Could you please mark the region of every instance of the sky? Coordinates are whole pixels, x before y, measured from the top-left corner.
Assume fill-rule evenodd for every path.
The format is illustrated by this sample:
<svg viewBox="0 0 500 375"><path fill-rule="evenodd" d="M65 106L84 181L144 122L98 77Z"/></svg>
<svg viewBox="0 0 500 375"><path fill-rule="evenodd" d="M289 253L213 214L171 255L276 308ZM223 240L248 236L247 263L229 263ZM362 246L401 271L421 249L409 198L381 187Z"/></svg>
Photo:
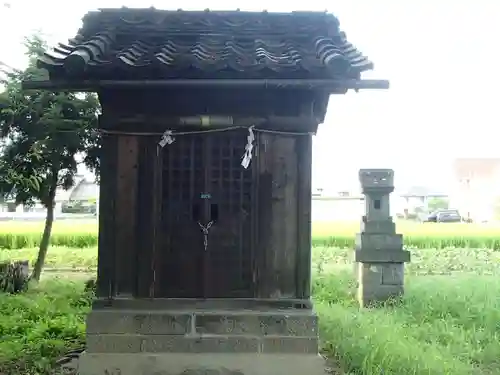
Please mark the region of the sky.
<svg viewBox="0 0 500 375"><path fill-rule="evenodd" d="M0 61L21 69L26 63L22 41L23 37L40 30L51 43L64 42L75 35L81 24L81 18L88 11L103 7L155 7L161 9L201 10L207 8L214 10L252 10L285 11L300 10L329 11L336 15L349 40L375 63L375 69L363 77L391 80L391 89L382 91L367 90L363 92L331 97L326 118L314 139L313 186L332 191L358 189L357 173L360 168L394 168L397 188L405 189L413 185L428 186L436 190L452 189L453 180L451 166L453 159L461 157L500 157L500 149L494 126L500 126L500 118L497 89L500 85L500 71L497 66L500 52L498 46L500 3L490 0L376 0L310 0L306 2L277 2L271 7L269 1L257 0L236 2L224 0L199 1L195 0L174 1L90 0L78 2L11 0L10 7L0 7Z"/></svg>

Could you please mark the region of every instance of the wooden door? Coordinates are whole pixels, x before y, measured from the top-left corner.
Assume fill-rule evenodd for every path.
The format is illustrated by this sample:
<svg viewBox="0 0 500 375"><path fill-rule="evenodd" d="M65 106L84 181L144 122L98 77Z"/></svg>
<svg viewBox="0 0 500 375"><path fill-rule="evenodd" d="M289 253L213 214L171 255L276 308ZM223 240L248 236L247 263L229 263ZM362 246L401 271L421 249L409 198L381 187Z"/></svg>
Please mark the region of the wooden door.
<svg viewBox="0 0 500 375"><path fill-rule="evenodd" d="M205 201L213 224L209 231L206 257L206 287L207 297L216 298L231 297L235 298L254 297L253 254L252 226L253 228L252 193L252 163L248 169L241 167L241 161L245 148L247 132L242 130L228 132L214 133L206 139L209 155L207 155L207 177L206 186L211 199Z"/></svg>
<svg viewBox="0 0 500 375"><path fill-rule="evenodd" d="M161 241L155 267L157 297L194 298L253 297L254 289L253 285L252 196L252 168L244 169L240 164L246 141L246 131L230 131L217 133L178 136L173 144L165 146L163 160L162 222L159 237Z"/></svg>
<svg viewBox="0 0 500 375"><path fill-rule="evenodd" d="M203 263L204 259L203 238L197 223L193 219L193 211L196 207L197 196L204 186L203 140L200 136L192 135L184 135L176 138L174 143L165 146L161 151L163 155L161 223L157 235L159 242L155 256L155 297L188 298L199 298L203 296Z"/></svg>

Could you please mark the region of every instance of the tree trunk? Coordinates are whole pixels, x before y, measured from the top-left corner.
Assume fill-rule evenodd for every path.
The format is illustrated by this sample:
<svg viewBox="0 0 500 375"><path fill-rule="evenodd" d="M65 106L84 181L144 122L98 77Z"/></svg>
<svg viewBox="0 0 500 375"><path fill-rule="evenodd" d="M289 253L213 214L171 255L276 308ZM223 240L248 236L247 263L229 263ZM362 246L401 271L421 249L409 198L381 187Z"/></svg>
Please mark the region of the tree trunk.
<svg viewBox="0 0 500 375"><path fill-rule="evenodd" d="M40 281L41 274L45 261L49 245L54 218L55 197L57 185L57 171L53 175L53 176L49 190L48 198L46 204L47 212L44 229L36 262L34 266L32 275L31 280L38 282Z"/></svg>

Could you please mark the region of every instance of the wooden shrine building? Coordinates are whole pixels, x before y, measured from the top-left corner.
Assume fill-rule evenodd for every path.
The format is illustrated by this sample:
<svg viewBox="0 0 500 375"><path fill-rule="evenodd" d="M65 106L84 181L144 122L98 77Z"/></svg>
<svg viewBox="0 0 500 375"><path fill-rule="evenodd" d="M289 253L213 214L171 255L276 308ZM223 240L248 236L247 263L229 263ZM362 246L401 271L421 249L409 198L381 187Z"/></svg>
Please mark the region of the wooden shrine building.
<svg viewBox="0 0 500 375"><path fill-rule="evenodd" d="M179 301L211 301L227 308L261 306L311 310L310 293L311 263L311 142L318 125L323 122L330 95L346 93L350 89L386 88L388 82L361 80L361 72L373 69L373 64L348 42L335 17L327 13L302 12L280 13L162 11L154 9L121 9L101 9L88 13L76 37L48 52L39 61L39 66L48 70L49 81L24 83L26 88L97 92L102 106L99 128L102 133L99 237L98 288L93 312L100 308L154 306L154 300L166 308ZM101 347L91 351L90 339L88 351L108 352Z"/></svg>

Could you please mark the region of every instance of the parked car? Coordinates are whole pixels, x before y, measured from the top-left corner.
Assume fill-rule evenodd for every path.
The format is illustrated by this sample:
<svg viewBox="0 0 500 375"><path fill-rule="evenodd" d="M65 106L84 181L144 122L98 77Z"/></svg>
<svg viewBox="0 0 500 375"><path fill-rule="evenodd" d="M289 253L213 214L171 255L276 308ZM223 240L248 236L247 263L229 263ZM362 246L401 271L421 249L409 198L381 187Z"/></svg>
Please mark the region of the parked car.
<svg viewBox="0 0 500 375"><path fill-rule="evenodd" d="M450 209L446 210L437 210L433 212L428 216L424 222L444 223L461 222L462 218L458 210Z"/></svg>
<svg viewBox="0 0 500 375"><path fill-rule="evenodd" d="M95 214L97 210L97 207L96 202L92 201L79 201L73 200L75 201L71 201L63 202L61 209L62 209L62 213L78 213Z"/></svg>

